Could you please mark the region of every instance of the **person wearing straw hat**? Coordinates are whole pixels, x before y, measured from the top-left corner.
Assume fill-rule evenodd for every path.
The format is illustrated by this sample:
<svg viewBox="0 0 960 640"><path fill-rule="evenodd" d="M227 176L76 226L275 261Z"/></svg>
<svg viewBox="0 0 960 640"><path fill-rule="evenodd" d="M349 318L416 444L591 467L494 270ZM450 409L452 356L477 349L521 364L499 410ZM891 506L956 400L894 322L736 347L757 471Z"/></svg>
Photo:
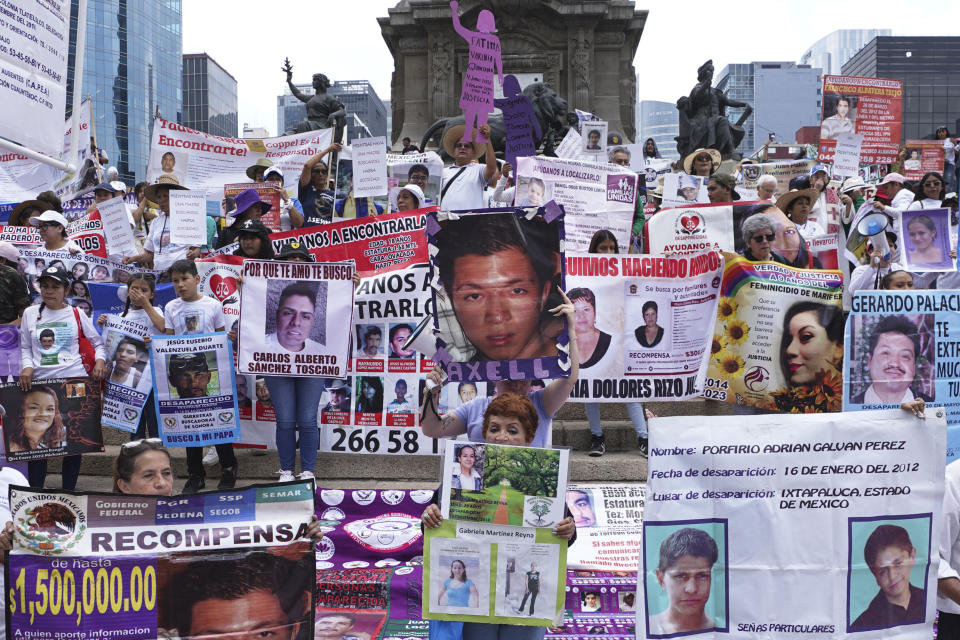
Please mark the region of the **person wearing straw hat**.
<svg viewBox="0 0 960 640"><path fill-rule="evenodd" d="M812 205L819 194L815 188L799 190L792 190L777 199L776 205L794 224L803 238L807 240L825 233L822 227L817 223L809 219Z"/></svg>
<svg viewBox="0 0 960 640"><path fill-rule="evenodd" d="M29 219L53 208L51 204L39 199L30 199L22 202L15 207L11 212L8 219L7 225L12 226L29 226Z"/></svg>
<svg viewBox="0 0 960 640"><path fill-rule="evenodd" d="M322 409L322 411L337 411L350 412L350 387L341 380L338 379L333 381L331 385L326 388L329 397L329 401Z"/></svg>
<svg viewBox="0 0 960 640"><path fill-rule="evenodd" d="M154 269L164 271L179 259L193 260L201 256L202 248L197 246L188 247L171 243L170 200L170 190L187 190L187 187L181 185L178 179L172 176L160 175L154 184L149 185L145 191L145 197L159 206L160 214L152 223L145 241L143 252L135 256L124 256L123 264L129 264L134 262L152 264ZM213 220L207 216L208 238L210 237L209 228Z"/></svg>
<svg viewBox="0 0 960 640"><path fill-rule="evenodd" d="M485 206L485 191L489 182L494 178L498 170L494 150L490 143L462 141L465 129L465 125L454 125L447 130L443 137L443 148L454 160L454 164L445 168L443 173L440 200L441 209L445 211L458 210L479 209ZM485 138L489 138L490 128L488 124L482 124L478 133ZM485 165L473 162L484 154L486 150Z"/></svg>
<svg viewBox="0 0 960 640"><path fill-rule="evenodd" d="M695 176L710 177L713 173L721 165L722 157L718 150L700 148L689 154L683 159L683 168L685 173Z"/></svg>
<svg viewBox="0 0 960 640"><path fill-rule="evenodd" d="M265 176L266 170L274 166L274 163L270 160L264 157L265 158L259 158L254 164L247 167L245 172L248 178L254 182L261 182L265 181Z"/></svg>

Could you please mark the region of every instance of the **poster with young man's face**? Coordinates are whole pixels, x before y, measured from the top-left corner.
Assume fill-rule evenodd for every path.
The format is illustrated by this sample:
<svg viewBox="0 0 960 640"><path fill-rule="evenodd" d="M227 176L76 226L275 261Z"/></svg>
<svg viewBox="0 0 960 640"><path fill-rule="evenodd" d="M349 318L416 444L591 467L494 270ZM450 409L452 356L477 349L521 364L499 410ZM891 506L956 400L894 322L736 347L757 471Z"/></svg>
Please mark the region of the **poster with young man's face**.
<svg viewBox="0 0 960 640"><path fill-rule="evenodd" d="M451 380L543 379L567 376L567 339L566 318L555 316L550 310L563 303L557 287L563 287L563 265L560 247L563 236L563 214L551 215L545 208L527 218L520 210L493 213L482 210L452 217L445 213L432 214L427 227L431 244L437 249L433 262L434 316L438 353L434 360L443 363Z"/></svg>

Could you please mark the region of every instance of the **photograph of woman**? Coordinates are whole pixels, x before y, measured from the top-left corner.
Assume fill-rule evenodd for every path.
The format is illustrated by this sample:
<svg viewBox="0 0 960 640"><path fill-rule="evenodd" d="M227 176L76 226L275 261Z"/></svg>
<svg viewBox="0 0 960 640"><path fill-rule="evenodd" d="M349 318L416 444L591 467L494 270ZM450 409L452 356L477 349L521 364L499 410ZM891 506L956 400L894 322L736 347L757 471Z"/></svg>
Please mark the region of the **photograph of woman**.
<svg viewBox="0 0 960 640"><path fill-rule="evenodd" d="M467 576L466 566L462 560L454 560L451 564L450 577L444 580L438 596L438 605L443 606L477 608L479 603L479 594L475 585Z"/></svg>
<svg viewBox="0 0 960 640"><path fill-rule="evenodd" d="M8 434L7 449L12 452L60 448L66 446L66 432L59 409L59 399L55 391L45 386L34 386L30 391L24 394L19 425Z"/></svg>
<svg viewBox="0 0 960 640"><path fill-rule="evenodd" d="M87 279L89 271L89 267L86 263L82 262L78 262L73 265L71 272L72 278L75 281L79 281Z"/></svg>
<svg viewBox="0 0 960 640"><path fill-rule="evenodd" d="M645 303L642 307L642 313L645 324L635 329L635 335L637 340L642 347L649 348L653 348L659 345L664 335L664 328L658 325L658 306L655 301L651 300Z"/></svg>
<svg viewBox="0 0 960 640"><path fill-rule="evenodd" d="M71 287L70 297L89 300L90 296L89 289L86 283L82 280L74 280Z"/></svg>
<svg viewBox="0 0 960 640"><path fill-rule="evenodd" d="M575 321L582 361L581 369L592 367L601 361L607 353L611 345L612 335L596 328L596 298L594 292L588 288L574 288L567 294L574 306Z"/></svg>
<svg viewBox="0 0 960 640"><path fill-rule="evenodd" d="M365 376L359 378L357 392L358 396L356 408L356 412L381 413L383 410L383 404L384 396L382 380L378 377L373 377Z"/></svg>
<svg viewBox="0 0 960 640"><path fill-rule="evenodd" d="M141 379L146 359L147 350L144 342L125 335L118 343L111 364L111 371L107 381L133 388L137 387Z"/></svg>
<svg viewBox="0 0 960 640"><path fill-rule="evenodd" d="M944 252L944 238L946 234L938 234L938 225L930 215L924 214L913 215L909 212L904 212L903 220L906 249L906 267L926 267L927 269L952 268L952 261L949 256L949 249Z"/></svg>
<svg viewBox="0 0 960 640"><path fill-rule="evenodd" d="M451 488L456 490L479 491L482 489L482 477L475 467L477 454L473 446L465 445L458 448L454 461L459 465L454 467L451 480Z"/></svg>
<svg viewBox="0 0 960 640"><path fill-rule="evenodd" d="M844 327L842 307L810 301L798 301L790 307L784 317L779 353L780 368L787 387L784 391L775 392L771 397L776 409L783 411L805 412L810 411L840 411L842 406L842 379Z"/></svg>

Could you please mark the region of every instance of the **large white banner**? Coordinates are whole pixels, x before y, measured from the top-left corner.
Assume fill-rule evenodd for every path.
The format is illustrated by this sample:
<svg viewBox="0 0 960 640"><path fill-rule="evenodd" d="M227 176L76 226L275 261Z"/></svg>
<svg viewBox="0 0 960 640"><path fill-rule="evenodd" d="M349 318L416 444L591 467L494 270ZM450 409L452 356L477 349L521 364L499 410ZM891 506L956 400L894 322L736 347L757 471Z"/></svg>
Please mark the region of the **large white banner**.
<svg viewBox="0 0 960 640"><path fill-rule="evenodd" d="M331 144L332 128L300 134L262 139L246 139L223 137L197 131L157 117L154 122L146 179L152 183L161 175L173 176L183 185L195 190L205 190L208 200L221 201L224 184L249 181L245 171L260 158L267 158L280 168L284 176L284 187L295 195L303 164L311 157L324 150Z"/></svg>
<svg viewBox="0 0 960 640"><path fill-rule="evenodd" d="M637 638L700 634L710 638L888 638L930 640L935 613L945 454L945 410L928 407L925 420L901 410L862 412L853 419L844 413L793 415L787 426L781 415L711 417L709 421L679 417L651 419L649 469L638 582Z"/></svg>
<svg viewBox="0 0 960 640"><path fill-rule="evenodd" d="M646 487L642 484L608 484L604 485L567 485L566 503L577 528L577 538L568 550L568 569L622 572L634 572L638 565Z"/></svg>
<svg viewBox="0 0 960 640"><path fill-rule="evenodd" d="M683 400L698 396L702 392L709 359L724 260L717 251L687 256L566 254L567 294L574 305L578 346L580 354L580 376L571 395L572 399L591 402L658 401Z"/></svg>
<svg viewBox="0 0 960 640"><path fill-rule="evenodd" d="M637 195L638 175L627 168L612 164L579 161L540 156L518 158L515 205L520 207L541 206L552 200L564 207L565 243L566 250L584 252L589 250L591 238L598 230L605 229L613 233L622 251L629 247L630 235Z"/></svg>
<svg viewBox="0 0 960 640"><path fill-rule="evenodd" d="M72 117L65 121L62 143L64 160L73 160L78 170L74 173L66 173L46 164L31 160L21 154L6 151L0 152L0 203L17 202L35 198L41 191L54 190L63 201L73 198L82 189L93 187L100 182L100 166L95 154L90 149L91 115L91 101L84 100L80 109L78 145L75 153L71 151L70 142L72 131Z"/></svg>
<svg viewBox="0 0 960 640"><path fill-rule="evenodd" d="M60 159L64 144L59 132L65 111L66 97L67 50L69 43L71 0L8 0L0 4L0 102L3 106L3 115L0 119L0 135L30 148Z"/></svg>

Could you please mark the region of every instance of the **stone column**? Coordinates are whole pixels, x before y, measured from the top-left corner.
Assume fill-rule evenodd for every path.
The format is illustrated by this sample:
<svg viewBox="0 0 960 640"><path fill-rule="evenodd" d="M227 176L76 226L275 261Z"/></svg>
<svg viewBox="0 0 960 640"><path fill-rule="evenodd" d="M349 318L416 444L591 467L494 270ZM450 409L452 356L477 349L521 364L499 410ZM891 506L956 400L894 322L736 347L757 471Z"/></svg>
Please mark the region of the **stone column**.
<svg viewBox="0 0 960 640"><path fill-rule="evenodd" d="M434 121L441 118L456 114L456 103L453 99L456 95L454 64L453 42L447 34L441 31L430 31L429 36L429 58L428 85L430 89L430 112Z"/></svg>

